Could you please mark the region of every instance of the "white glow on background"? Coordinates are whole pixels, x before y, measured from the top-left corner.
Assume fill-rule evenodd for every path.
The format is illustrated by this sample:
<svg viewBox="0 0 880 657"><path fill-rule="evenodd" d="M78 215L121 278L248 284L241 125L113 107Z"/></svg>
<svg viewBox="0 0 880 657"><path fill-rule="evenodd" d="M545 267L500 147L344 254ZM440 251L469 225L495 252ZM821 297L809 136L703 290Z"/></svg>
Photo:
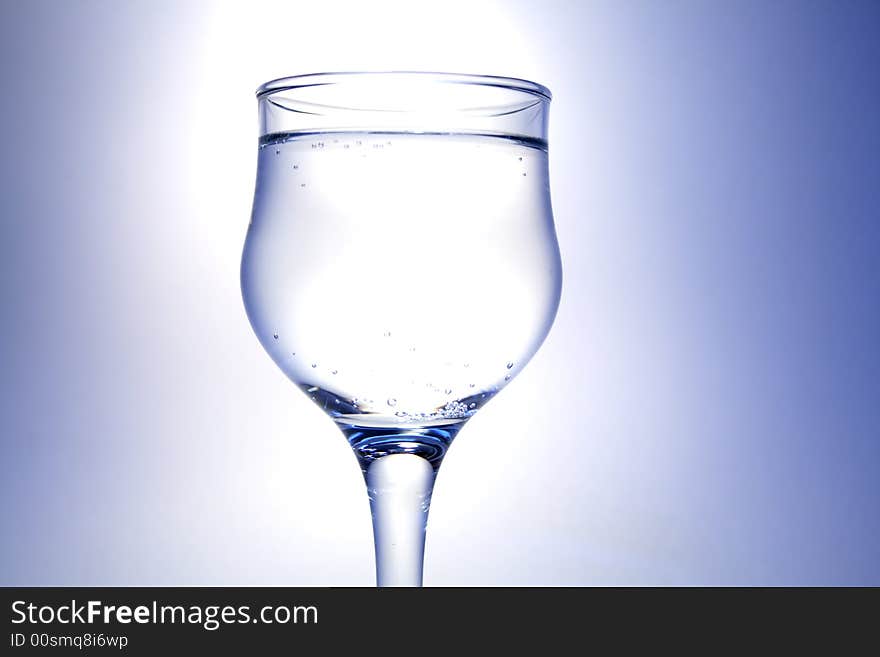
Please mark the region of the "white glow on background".
<svg viewBox="0 0 880 657"><path fill-rule="evenodd" d="M592 381L589 360L572 363L569 345L585 339L577 309L587 296L604 294L603 285L582 287L580 258L600 259L603 255L583 250L589 212L613 215L615 210L575 199L606 183L608 162L617 140L628 129L625 118L609 115L595 99L623 73L624 52L606 44L615 37L603 20L603 10L579 12L580 22L564 26L570 5L552 20L550 9L534 21L534 7L519 9L509 3L446 2L427 18L415 3L343 3L220 4L203 16L193 51L196 72L184 111L189 111L192 130L182 151L193 210L190 228L203 236L201 250L215 255L213 280L226 280L237 267L255 171L256 106L251 90L261 82L286 75L335 70L430 70L516 76L547 84L556 95L550 111L552 187L569 299L564 298L556 328L533 364L463 430L438 479L429 529L426 581L455 583L596 581L641 575L622 573L611 564L580 562L582 550L622 552L625 560L661 550L682 556L687 538L674 529L685 522L650 509L615 508L608 496L620 486L621 472L612 468L591 470L590 481L583 481L582 458L601 463L603 453L623 464L627 452L579 425L593 414L590 401L608 404L608 374ZM340 560L315 582L369 582L370 537L359 478L336 429L276 372L272 363L254 348L240 352L261 373L250 381L264 398L264 412L248 421L252 436L283 436L282 450L293 449L304 466L291 473L287 487L273 491L283 500L266 515L289 513L297 531L346 537L331 548ZM638 449L652 449L657 471L674 480L661 435L648 435ZM488 566L483 558L462 569L461 560L470 552L495 555ZM630 393L622 382L613 403L628 403ZM585 399L572 410L565 391L574 390ZM670 400L659 395L642 402L662 409ZM225 297L230 317L239 310L238 298ZM305 491L310 499L308 507L290 502ZM619 341L619 327L610 324L607 340ZM650 361L633 361L628 368L651 368ZM306 554L318 553L317 543L302 548ZM655 582L675 574L652 573ZM602 344L593 322L592 342ZM548 552L566 552L562 560ZM604 352L591 349L593 359Z"/></svg>
<svg viewBox="0 0 880 657"><path fill-rule="evenodd" d="M864 216L878 205L864 178L876 169L876 96L865 93L877 61L861 9L796 4L524 2L375 3L183 3L6 3L0 69L11 100L3 108L4 293L3 496L3 584L371 584L372 546L367 498L355 459L335 426L284 377L251 334L239 296L238 266L253 193L257 130L254 88L272 77L327 70L439 70L519 76L545 84L555 93L550 112L551 186L566 279L557 323L532 364L464 428L440 471L429 521L425 582L431 584L877 583L876 385L878 325L876 300L876 221Z"/></svg>
<svg viewBox="0 0 880 657"><path fill-rule="evenodd" d="M496 3L450 2L426 19L414 3L294 3L219 4L203 12L192 44L193 74L181 111L188 113L189 132L180 150L191 210L185 230L193 231L201 257L211 257L205 279L235 283L256 170L257 111L253 91L259 83L285 75L338 70L429 70L532 77L541 83L531 41L514 15ZM346 443L334 425L286 380L262 351L254 337L244 334L241 347L225 357L246 359L257 372L246 379L251 392L240 400L245 408L259 394L259 412L243 408L235 410L248 416L246 434L265 440L277 441L275 458L259 460L263 472L255 475L265 496L242 489L242 498L274 499L272 507L255 510L273 531L302 545L299 557L291 556L291 581L307 583L370 583L372 579L372 550L369 517L362 481ZM240 299L232 293L222 296L223 316L244 320ZM453 515L458 504L471 505L473 489L445 491ZM335 554L329 569L306 561L322 554ZM242 487L254 486L254 471L237 474ZM461 546L454 540L446 548L452 565ZM506 434L502 414L491 429L498 437ZM436 553L426 572L445 567ZM242 440L229 432L227 441ZM436 523L443 525L442 506Z"/></svg>

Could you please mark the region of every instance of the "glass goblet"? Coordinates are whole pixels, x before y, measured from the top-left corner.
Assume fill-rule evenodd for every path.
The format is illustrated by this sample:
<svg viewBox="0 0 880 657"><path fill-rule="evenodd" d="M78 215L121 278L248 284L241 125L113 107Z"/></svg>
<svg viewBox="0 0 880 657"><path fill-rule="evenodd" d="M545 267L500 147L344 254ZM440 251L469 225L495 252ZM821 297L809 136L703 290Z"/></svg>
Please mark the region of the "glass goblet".
<svg viewBox="0 0 880 657"><path fill-rule="evenodd" d="M436 473L451 443L468 420L522 370L547 335L560 299L561 266L550 203L547 136L548 89L535 83L513 78L433 73L339 73L296 76L272 81L258 88L260 135L255 198L240 271L247 315L260 342L282 371L336 423L354 450L364 474L372 507L378 586L421 586L426 520Z"/></svg>

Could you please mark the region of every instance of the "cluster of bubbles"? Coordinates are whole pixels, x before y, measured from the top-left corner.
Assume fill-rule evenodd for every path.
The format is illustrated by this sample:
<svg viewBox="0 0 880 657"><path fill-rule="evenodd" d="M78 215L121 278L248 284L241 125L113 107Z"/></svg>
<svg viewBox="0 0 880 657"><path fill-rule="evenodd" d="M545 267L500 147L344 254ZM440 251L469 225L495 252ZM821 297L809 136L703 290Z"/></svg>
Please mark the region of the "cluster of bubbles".
<svg viewBox="0 0 880 657"><path fill-rule="evenodd" d="M445 418L453 419L468 416L468 405L462 402L455 400L447 403L440 412L440 415Z"/></svg>
<svg viewBox="0 0 880 657"><path fill-rule="evenodd" d="M432 412L409 413L402 410L398 410L393 414L399 419L410 422L423 422L440 420L445 419L463 419L469 417L476 408L476 403L472 402L469 404L457 400L449 402L442 408Z"/></svg>
<svg viewBox="0 0 880 657"><path fill-rule="evenodd" d="M469 417L478 405L474 402L467 403L456 399L448 402L443 408L433 412L411 414L399 409L394 413L396 417L413 421L424 421L442 419L457 419ZM372 399L359 399L355 397L351 399L350 404L356 408L360 405L371 406L375 403ZM394 397L388 397L386 401L387 406L391 408L397 407L399 401ZM455 390L451 387L446 387L441 390L444 395L452 395ZM512 370L516 364L509 360L506 364L506 370ZM328 371L332 375L337 375L339 370L335 368ZM279 340L279 334L275 331L272 335L274 340ZM441 392L440 388L428 383L427 386ZM387 330L382 334L386 337L391 337L391 331ZM312 369L318 369L317 361L310 364ZM511 378L511 374L507 373L503 379L508 382ZM464 369L470 368L470 363L462 363ZM471 389L475 388L476 384L471 382L467 385ZM318 389L311 387L309 393ZM292 357L296 357L296 352L291 352ZM487 394L483 393L480 398L485 398ZM415 347L413 346L408 350L415 351ZM493 392L497 390L494 386Z"/></svg>

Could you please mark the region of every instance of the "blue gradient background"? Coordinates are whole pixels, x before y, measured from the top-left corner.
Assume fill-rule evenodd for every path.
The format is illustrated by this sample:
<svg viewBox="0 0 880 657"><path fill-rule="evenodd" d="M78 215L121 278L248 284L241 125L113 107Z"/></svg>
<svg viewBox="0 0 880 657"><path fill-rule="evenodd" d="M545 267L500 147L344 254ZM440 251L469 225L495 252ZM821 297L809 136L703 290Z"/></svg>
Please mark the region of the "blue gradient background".
<svg viewBox="0 0 880 657"><path fill-rule="evenodd" d="M447 2L428 11L416 3L209 3L14 2L0 2L0 199L3 313L0 475L0 585L201 584L372 585L373 571L368 504L355 460L337 429L281 375L253 338L240 301L238 266L253 189L256 155L255 85L272 77L320 70L411 69L467 71L533 78L554 90L550 132L553 200L565 268L563 300L554 330L532 364L462 432L440 472L429 525L425 584L767 584L880 584L880 4L869 2Z"/></svg>

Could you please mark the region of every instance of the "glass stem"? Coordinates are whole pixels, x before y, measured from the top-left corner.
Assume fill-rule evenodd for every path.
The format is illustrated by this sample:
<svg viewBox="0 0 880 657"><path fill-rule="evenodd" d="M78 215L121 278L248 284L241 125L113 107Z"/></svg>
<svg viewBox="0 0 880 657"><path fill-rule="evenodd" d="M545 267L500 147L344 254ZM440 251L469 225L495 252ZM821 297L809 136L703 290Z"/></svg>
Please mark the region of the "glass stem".
<svg viewBox="0 0 880 657"><path fill-rule="evenodd" d="M427 517L436 473L433 465L419 455L400 453L383 456L371 462L364 473L370 499L373 523L376 560L377 582L378 587L418 587L422 585L423 562Z"/></svg>

